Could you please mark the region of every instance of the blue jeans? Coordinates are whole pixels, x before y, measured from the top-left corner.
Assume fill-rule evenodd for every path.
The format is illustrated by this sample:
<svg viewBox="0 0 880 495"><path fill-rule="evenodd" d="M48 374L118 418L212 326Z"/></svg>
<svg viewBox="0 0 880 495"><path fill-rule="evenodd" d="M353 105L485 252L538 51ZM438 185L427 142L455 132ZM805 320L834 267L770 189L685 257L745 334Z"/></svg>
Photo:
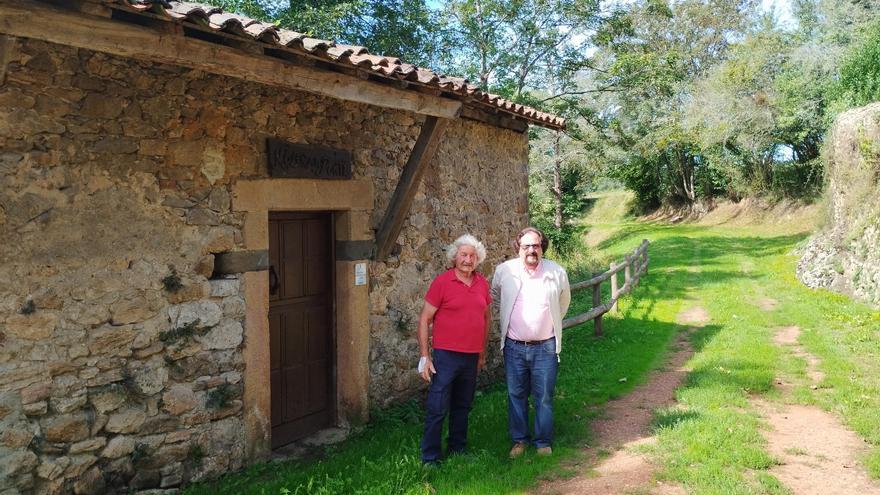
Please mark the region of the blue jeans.
<svg viewBox="0 0 880 495"><path fill-rule="evenodd" d="M504 358L508 396L508 426L510 436L514 443L533 443L538 448L551 446L553 438L553 397L558 368L555 338L536 344L521 343L508 338L505 342L504 351ZM530 437L528 423L530 394L535 408L533 435Z"/></svg>
<svg viewBox="0 0 880 495"><path fill-rule="evenodd" d="M447 449L449 453L461 452L465 449L467 442L468 416L472 405L476 386L477 366L479 357L479 353L465 353L438 349L433 350L433 364L436 371L432 378L426 402L426 413L423 438L421 442L422 462L437 462L442 456L441 439L443 422L448 410L449 416L449 424L447 442Z"/></svg>

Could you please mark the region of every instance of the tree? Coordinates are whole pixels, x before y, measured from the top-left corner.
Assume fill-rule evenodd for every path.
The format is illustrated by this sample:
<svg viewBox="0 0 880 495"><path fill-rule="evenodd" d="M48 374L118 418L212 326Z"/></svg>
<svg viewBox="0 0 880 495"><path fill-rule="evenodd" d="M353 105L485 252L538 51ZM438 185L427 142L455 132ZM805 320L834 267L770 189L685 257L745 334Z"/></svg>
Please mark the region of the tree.
<svg viewBox="0 0 880 495"><path fill-rule="evenodd" d="M497 92L516 101L524 101L530 92L535 90L547 92L552 88L557 91L568 87L576 72L587 61L588 31L596 26L601 20L598 0L448 0L444 7L445 13L454 20L451 24L458 47L453 63L462 74L476 81L485 90Z"/></svg>
<svg viewBox="0 0 880 495"><path fill-rule="evenodd" d="M687 0L671 3L660 0L644 0L633 4L595 37L600 50L596 56L603 68L596 77L598 86L604 89L603 103L614 122L609 128L608 143L626 150L626 158L615 163L612 172L625 183L642 189L636 191L642 205L651 206L657 202L693 204L701 191L711 191L715 186L707 162L700 152L699 136L693 126L687 125L684 110L693 98L694 84L727 56L731 44L742 38L752 23L753 1ZM639 180L636 175L653 177L657 180ZM649 174L645 168L650 166L656 169Z"/></svg>
<svg viewBox="0 0 880 495"><path fill-rule="evenodd" d="M428 8L425 0L289 0L207 0L211 3L232 12L236 12L258 19L274 22L282 27L318 38L367 47L373 53L397 57L409 63L422 66L441 66L449 51L448 36L443 32L445 25L439 13Z"/></svg>

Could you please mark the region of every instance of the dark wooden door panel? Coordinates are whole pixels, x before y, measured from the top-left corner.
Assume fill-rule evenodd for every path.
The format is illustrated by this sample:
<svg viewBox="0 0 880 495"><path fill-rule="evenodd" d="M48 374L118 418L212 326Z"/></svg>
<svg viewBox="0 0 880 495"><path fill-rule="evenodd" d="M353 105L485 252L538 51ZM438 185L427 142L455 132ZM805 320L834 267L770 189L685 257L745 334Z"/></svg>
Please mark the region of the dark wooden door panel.
<svg viewBox="0 0 880 495"><path fill-rule="evenodd" d="M329 214L273 214L270 218L270 263L279 280L270 299L270 341L272 413L272 446L278 447L333 423L335 415L333 313L332 227Z"/></svg>
<svg viewBox="0 0 880 495"><path fill-rule="evenodd" d="M304 282L303 235L303 222L285 222L280 224L283 247L281 254L281 261L283 269L283 279L281 294L282 299L290 299L304 296Z"/></svg>

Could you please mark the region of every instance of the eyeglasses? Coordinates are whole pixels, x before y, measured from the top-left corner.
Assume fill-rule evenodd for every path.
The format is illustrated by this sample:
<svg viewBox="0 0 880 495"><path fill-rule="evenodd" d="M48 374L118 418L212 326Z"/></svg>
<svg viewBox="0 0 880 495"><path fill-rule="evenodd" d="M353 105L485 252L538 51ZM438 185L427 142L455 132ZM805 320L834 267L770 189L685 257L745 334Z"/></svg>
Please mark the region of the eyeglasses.
<svg viewBox="0 0 880 495"><path fill-rule="evenodd" d="M521 246L520 244L520 249L526 251L530 249L534 249L536 250L540 248L541 248L541 244L522 244Z"/></svg>

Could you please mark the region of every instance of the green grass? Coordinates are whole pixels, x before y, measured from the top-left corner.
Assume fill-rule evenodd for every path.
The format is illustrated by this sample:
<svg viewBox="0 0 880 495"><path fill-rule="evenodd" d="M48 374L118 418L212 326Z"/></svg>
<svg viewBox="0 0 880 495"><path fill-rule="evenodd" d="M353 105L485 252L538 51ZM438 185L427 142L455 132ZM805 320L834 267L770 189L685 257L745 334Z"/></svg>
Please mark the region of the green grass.
<svg viewBox="0 0 880 495"><path fill-rule="evenodd" d="M602 230L601 239L584 264L607 262L636 247L643 238L651 239L649 273L631 295L621 300L619 311L604 318L605 337L595 339L591 323L566 331L556 398L556 438L553 458L540 458L531 453L515 461L507 460L506 393L501 384L479 392L470 420L470 454L449 458L439 469L424 470L419 461L422 410L418 400L379 413L365 430L340 445L328 447L321 459L258 465L211 483L189 486L183 494L253 493L257 494L404 493L476 494L525 493L547 479L574 476L570 461L583 458L582 447L590 445L589 424L605 402L628 392L664 361L670 343L684 327L675 322L680 311L700 304L713 319L690 337L696 352L688 364L692 370L684 386L677 391L678 406L655 412L654 426L659 441L650 451L662 467L658 477L680 484L691 494L784 494L790 492L767 471L776 461L767 453L761 431L765 426L748 399L782 400L772 386L774 376L784 375L800 384L788 400L816 404L837 414L873 447L864 462L874 477L880 476L880 354L880 313L829 292L808 290L795 280L793 249L806 238L794 228L782 233L769 228L652 224L618 217L625 210L602 203L620 199L612 194L599 198L591 213L584 222L587 229ZM807 386L805 362L771 342L776 327L798 324L803 330L800 345L821 359L825 380L816 391ZM761 297L771 297L780 303L774 311L760 310L756 303ZM570 315L586 307L587 293L577 295Z"/></svg>

